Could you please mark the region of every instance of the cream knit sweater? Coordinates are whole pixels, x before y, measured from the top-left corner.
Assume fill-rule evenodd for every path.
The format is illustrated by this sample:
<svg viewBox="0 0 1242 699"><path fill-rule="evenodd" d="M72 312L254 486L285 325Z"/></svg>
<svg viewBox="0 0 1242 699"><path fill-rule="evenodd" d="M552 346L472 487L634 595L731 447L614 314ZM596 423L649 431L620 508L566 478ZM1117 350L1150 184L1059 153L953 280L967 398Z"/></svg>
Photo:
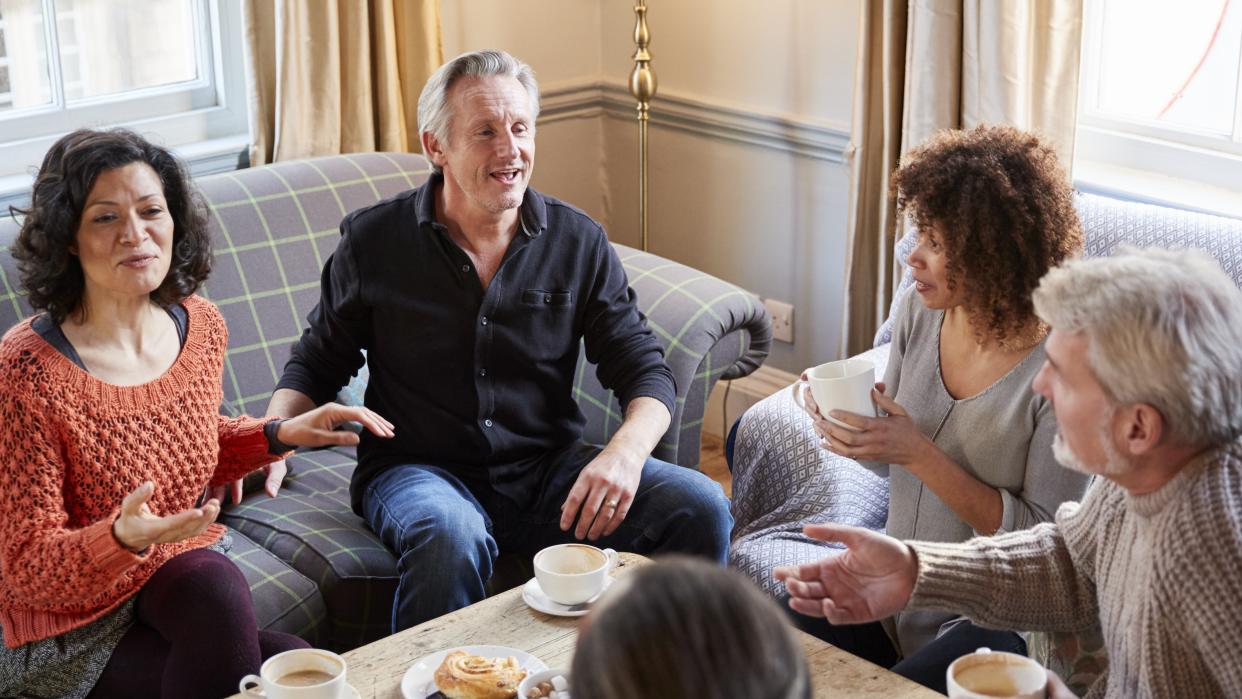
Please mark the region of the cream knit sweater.
<svg viewBox="0 0 1242 699"><path fill-rule="evenodd" d="M1099 478L1080 504L1068 502L1058 510L1054 524L1042 524L1028 530L956 544L911 542L920 568L910 608L952 610L990 627L1040 631L1082 631L1100 623L1109 657L1109 669L1091 688L1087 697L1242 697L1242 444L1241 440L1197 457L1163 488L1147 495L1132 496L1112 482Z"/></svg>

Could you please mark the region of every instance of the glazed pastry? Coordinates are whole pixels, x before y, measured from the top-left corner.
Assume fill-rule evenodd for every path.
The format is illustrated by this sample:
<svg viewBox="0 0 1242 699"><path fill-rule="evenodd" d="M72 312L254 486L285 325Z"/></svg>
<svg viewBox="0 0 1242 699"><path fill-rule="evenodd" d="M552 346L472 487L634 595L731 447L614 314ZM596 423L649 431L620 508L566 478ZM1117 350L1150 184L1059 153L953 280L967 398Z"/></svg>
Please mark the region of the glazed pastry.
<svg viewBox="0 0 1242 699"><path fill-rule="evenodd" d="M437 687L448 699L511 699L516 696L518 686L527 674L513 657L495 659L470 655L462 651L455 651L447 655L434 674L434 680Z"/></svg>

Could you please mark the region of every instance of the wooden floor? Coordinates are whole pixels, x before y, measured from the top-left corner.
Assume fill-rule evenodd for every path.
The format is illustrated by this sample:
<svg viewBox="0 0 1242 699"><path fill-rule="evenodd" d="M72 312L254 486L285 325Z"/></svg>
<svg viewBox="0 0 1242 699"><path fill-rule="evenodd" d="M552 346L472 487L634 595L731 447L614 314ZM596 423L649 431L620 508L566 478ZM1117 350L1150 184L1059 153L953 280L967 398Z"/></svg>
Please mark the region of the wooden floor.
<svg viewBox="0 0 1242 699"><path fill-rule="evenodd" d="M701 470L706 474L721 484L726 494L731 497L732 478L725 459L723 439L712 435L703 434L701 438Z"/></svg>

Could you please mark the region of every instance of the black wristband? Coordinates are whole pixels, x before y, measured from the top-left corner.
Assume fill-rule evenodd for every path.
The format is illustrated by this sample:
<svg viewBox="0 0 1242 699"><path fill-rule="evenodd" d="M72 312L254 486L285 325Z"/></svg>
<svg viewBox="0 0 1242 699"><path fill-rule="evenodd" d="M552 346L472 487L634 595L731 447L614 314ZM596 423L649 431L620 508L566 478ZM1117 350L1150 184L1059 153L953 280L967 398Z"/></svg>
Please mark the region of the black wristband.
<svg viewBox="0 0 1242 699"><path fill-rule="evenodd" d="M283 443L278 439L277 434L279 427L286 419L280 418L269 422L264 425L264 433L268 443L270 454L277 455L292 451L297 447Z"/></svg>

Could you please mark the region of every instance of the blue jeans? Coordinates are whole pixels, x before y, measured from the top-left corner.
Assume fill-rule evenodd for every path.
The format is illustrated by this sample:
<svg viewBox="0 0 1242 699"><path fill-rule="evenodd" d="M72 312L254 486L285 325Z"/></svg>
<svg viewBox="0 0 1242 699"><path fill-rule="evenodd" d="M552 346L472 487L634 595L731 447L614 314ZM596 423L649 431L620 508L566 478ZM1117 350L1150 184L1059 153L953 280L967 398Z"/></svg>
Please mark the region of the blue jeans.
<svg viewBox="0 0 1242 699"><path fill-rule="evenodd" d="M436 465L406 464L385 468L366 485L362 502L364 518L386 546L397 555L399 579L391 624L394 633L482 600L497 556L502 552L530 556L546 546L574 541L573 531L560 531L560 507L569 493L543 493L533 506L524 508L494 490L485 482L461 478ZM648 555L674 552L697 555L725 564L732 524L728 500L718 484L697 471L650 458L645 463L635 497L627 517L615 532L590 544ZM584 447L568 451L575 462L561 466L580 470L600 449Z"/></svg>

